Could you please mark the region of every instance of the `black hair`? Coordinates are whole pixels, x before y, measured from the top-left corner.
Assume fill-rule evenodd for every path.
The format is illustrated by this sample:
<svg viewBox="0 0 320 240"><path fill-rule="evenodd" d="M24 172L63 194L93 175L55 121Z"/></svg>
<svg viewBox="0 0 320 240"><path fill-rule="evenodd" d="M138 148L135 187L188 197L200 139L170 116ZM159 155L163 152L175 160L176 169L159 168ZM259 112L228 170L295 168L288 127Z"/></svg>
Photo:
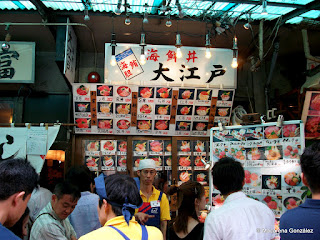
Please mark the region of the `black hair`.
<svg viewBox="0 0 320 240"><path fill-rule="evenodd" d="M0 201L5 200L16 193L24 191L25 192L24 199L38 186L38 175L34 169L29 162L23 159L11 159L0 162Z"/></svg>
<svg viewBox="0 0 320 240"><path fill-rule="evenodd" d="M180 187L174 186L170 187L169 192L168 190L168 195L172 195L177 193L177 200L178 214L173 223L173 228L175 232L182 232L187 233L188 217L192 217L199 222L195 207L195 199L201 199L205 192L204 187L200 183L192 181L187 181L189 182L183 183Z"/></svg>
<svg viewBox="0 0 320 240"><path fill-rule="evenodd" d="M158 171L154 181L154 187L160 191L164 192L164 188L166 183L168 183L167 176L166 172L165 171L159 172L161 171Z"/></svg>
<svg viewBox="0 0 320 240"><path fill-rule="evenodd" d="M212 181L213 183L221 193L222 195L226 195L232 193L232 192L236 192L241 190L243 186L244 176L245 178L244 170L240 162L239 162L234 159L229 157L224 157L226 158L221 158L214 166L212 170L212 174L213 176Z"/></svg>
<svg viewBox="0 0 320 240"><path fill-rule="evenodd" d="M78 200L81 196L80 189L69 181L67 180L57 184L54 189L53 194L55 194L59 200L60 199L64 196L62 195L70 195L73 197L73 201Z"/></svg>
<svg viewBox="0 0 320 240"><path fill-rule="evenodd" d="M312 193L319 193L320 191L320 143L315 143L310 146L306 148L300 159L301 169L304 174L309 185L310 189Z"/></svg>
<svg viewBox="0 0 320 240"><path fill-rule="evenodd" d="M66 175L66 180L70 181L73 184L77 186L81 192L90 191L90 185L93 181L93 179L91 175L91 173L88 167L84 165L80 165L82 166L74 166L70 168Z"/></svg>
<svg viewBox="0 0 320 240"><path fill-rule="evenodd" d="M110 201L121 205L126 202L126 197L128 202L129 203L138 206L142 205L142 200L138 189L134 180L130 176L121 174L113 174L105 178L105 185L107 198L107 202ZM111 205L112 209L116 216L122 216L122 207ZM134 215L136 209L129 208L131 215ZM99 207L103 206L102 205L102 198L99 202Z"/></svg>
<svg viewBox="0 0 320 240"><path fill-rule="evenodd" d="M30 212L29 208L27 207L25 211L18 221L11 227L8 229L14 233L14 234L22 239L23 239L24 235L23 237L23 223L26 217L28 217Z"/></svg>

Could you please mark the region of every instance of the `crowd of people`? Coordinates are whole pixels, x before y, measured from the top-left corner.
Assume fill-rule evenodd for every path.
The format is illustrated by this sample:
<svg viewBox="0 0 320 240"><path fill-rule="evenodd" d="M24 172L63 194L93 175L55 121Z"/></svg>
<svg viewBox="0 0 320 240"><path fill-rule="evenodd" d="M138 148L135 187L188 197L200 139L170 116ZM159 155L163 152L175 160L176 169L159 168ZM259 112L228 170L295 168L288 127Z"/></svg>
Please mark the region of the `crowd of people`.
<svg viewBox="0 0 320 240"><path fill-rule="evenodd" d="M138 178L134 179L127 175L115 174L108 176L102 174L94 179L86 166L76 166L71 168L66 175L64 181L56 185L53 193L38 186L38 175L28 161L20 159L13 159L0 162L0 240L4 239L9 240L24 239L37 240L41 239L50 240L97 240L101 239L126 240L160 240L164 239L175 240L212 240L269 240L275 238L274 224L275 217L272 211L265 205L253 199L247 197L242 191L245 181L244 169L240 163L232 158L226 157L215 163L212 170L212 182L215 188L219 190L225 201L221 207L210 212L207 217L204 224L199 221L200 212L205 208L206 202L204 186L197 182L189 181L179 186L172 186L168 189L167 194L155 188L153 184L157 173L155 162L150 159L141 160L137 172ZM306 149L300 158L302 172L301 177L304 184L309 187L312 193L312 197L296 208L285 212L280 219L280 233L281 239L288 240L320 239L320 143L316 143ZM169 202L167 195L171 196L175 194L177 198L177 214L171 221Z"/></svg>

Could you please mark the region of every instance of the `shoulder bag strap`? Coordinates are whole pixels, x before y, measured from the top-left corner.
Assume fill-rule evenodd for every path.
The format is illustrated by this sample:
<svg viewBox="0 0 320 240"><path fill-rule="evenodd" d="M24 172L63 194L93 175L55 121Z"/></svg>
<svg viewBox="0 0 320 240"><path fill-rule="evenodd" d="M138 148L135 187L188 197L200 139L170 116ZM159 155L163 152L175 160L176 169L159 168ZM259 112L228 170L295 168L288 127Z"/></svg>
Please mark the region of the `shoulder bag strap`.
<svg viewBox="0 0 320 240"><path fill-rule="evenodd" d="M148 240L148 233L145 225L140 225L142 230L142 240Z"/></svg>
<svg viewBox="0 0 320 240"><path fill-rule="evenodd" d="M112 228L115 230L126 240L130 240L124 233L115 227L110 225L108 226Z"/></svg>

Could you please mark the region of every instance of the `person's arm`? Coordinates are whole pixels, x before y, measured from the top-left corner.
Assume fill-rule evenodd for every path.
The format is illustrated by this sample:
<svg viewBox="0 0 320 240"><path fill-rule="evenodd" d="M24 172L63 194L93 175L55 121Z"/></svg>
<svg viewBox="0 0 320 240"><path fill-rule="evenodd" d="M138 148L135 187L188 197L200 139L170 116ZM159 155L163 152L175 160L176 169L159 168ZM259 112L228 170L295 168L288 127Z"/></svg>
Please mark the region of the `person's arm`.
<svg viewBox="0 0 320 240"><path fill-rule="evenodd" d="M140 224L144 225L148 220L149 218L153 218L156 216L152 215L149 215L145 213L141 212L139 212L134 215L136 219L140 222Z"/></svg>
<svg viewBox="0 0 320 240"><path fill-rule="evenodd" d="M39 234L38 232L37 236L39 239L52 240L70 240L65 235L64 231L59 225L52 223L50 224L44 225L43 227L39 229ZM74 240L76 239L71 239Z"/></svg>
<svg viewBox="0 0 320 240"><path fill-rule="evenodd" d="M69 232L70 240L77 240L77 235L69 219L67 218L65 221L65 227L67 231L68 234Z"/></svg>
<svg viewBox="0 0 320 240"><path fill-rule="evenodd" d="M163 240L166 240L166 236L167 226L167 221L160 221L160 229L163 235Z"/></svg>

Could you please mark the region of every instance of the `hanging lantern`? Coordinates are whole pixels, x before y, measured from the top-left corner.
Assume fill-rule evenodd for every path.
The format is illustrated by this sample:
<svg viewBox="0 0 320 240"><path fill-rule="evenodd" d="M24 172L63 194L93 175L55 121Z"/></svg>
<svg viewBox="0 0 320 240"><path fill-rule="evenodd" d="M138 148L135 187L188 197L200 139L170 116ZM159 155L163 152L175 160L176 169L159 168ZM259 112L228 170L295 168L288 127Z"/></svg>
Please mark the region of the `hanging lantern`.
<svg viewBox="0 0 320 240"><path fill-rule="evenodd" d="M88 82L92 83L96 83L100 82L100 75L96 72L90 72L88 75Z"/></svg>

